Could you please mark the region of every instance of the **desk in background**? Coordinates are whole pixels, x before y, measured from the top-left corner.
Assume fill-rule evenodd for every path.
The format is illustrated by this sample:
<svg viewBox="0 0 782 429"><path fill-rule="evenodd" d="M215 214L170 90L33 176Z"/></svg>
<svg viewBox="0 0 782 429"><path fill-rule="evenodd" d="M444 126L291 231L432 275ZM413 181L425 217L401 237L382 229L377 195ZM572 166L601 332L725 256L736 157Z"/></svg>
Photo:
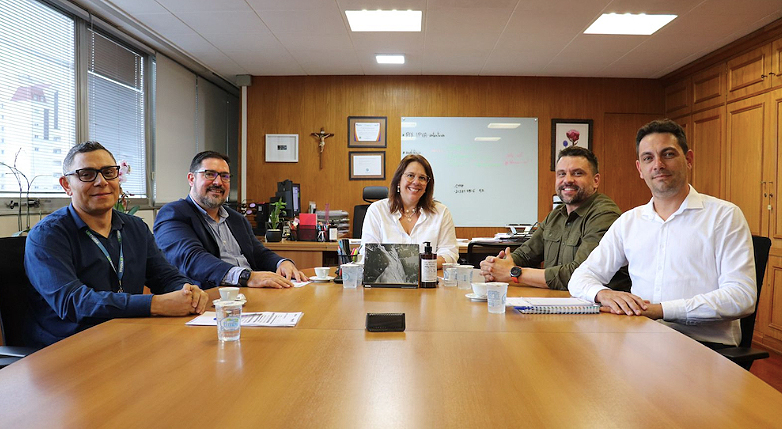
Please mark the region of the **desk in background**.
<svg viewBox="0 0 782 429"><path fill-rule="evenodd" d="M611 315L522 315L512 310L502 316L487 313L486 303L468 301L464 291L455 288L419 289L345 289L329 282L292 289L242 289L248 300L246 311L304 311L304 315L295 328L243 328L240 342L219 344L215 328L184 326L191 317L117 319L74 335L0 371L0 427L191 427L195 421L201 427L447 428L507 427L777 427L782 394L718 354L679 333L646 318ZM363 330L366 312L405 312L407 319L406 333L370 333ZM511 296L561 296L567 293L534 288L510 287Z"/></svg>
<svg viewBox="0 0 782 429"><path fill-rule="evenodd" d="M339 264L337 256L337 242L289 241L285 240L280 242L263 242L264 246L272 250L280 256L291 259L299 267L337 266ZM351 249L358 247L358 245L351 245Z"/></svg>
<svg viewBox="0 0 782 429"><path fill-rule="evenodd" d="M280 256L291 259L299 267L334 266L339 266L337 255L337 242L320 242L298 241L264 242L262 237L257 237L262 241L264 246L272 250ZM465 254L468 244L460 242L459 247L460 254ZM361 244L350 244L351 249L358 248Z"/></svg>

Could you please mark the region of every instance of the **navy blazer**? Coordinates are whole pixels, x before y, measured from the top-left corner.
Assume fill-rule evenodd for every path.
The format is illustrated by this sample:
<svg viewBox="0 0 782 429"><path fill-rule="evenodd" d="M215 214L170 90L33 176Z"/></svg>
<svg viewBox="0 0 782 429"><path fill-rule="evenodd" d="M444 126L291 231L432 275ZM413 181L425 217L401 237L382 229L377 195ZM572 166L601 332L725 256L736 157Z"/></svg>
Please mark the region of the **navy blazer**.
<svg viewBox="0 0 782 429"><path fill-rule="evenodd" d="M175 266L184 274L193 280L203 289L219 286L229 270L235 266L220 259L219 247L207 222L192 200L188 198L169 203L159 210L154 223L154 234L155 240L169 262ZM284 259L262 245L254 235L249 221L238 212L224 205L228 213L226 222L253 271L276 271L279 261Z"/></svg>

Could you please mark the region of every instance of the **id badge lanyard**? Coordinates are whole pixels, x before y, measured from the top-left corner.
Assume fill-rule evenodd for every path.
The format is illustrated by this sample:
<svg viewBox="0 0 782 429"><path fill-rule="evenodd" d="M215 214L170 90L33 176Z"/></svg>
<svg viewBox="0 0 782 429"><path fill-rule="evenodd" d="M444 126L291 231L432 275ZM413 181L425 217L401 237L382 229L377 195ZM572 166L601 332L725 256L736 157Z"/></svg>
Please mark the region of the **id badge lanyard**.
<svg viewBox="0 0 782 429"><path fill-rule="evenodd" d="M119 268L117 269L114 264L107 250L104 246L89 230L85 230L86 233L99 248L107 259L111 267L116 274L118 278L119 286L118 293L124 293L122 285L122 280L124 272L124 258L121 234L120 230L117 230L117 237L119 245L120 250L119 259Z"/></svg>

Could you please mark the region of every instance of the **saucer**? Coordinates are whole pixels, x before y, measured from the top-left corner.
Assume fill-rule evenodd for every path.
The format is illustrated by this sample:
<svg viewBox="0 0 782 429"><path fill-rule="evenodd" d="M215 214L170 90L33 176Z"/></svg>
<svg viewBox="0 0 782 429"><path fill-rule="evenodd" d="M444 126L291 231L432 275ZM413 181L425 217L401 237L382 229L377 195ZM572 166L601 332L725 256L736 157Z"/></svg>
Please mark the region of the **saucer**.
<svg viewBox="0 0 782 429"><path fill-rule="evenodd" d="M319 282L329 282L333 280L334 280L335 277L331 276L320 277L318 276L314 276L309 278L310 281Z"/></svg>
<svg viewBox="0 0 782 429"><path fill-rule="evenodd" d="M483 302L487 301L487 297L486 295L480 296L482 295L477 295L473 293L469 293L465 295L465 296L469 298L473 301L479 301Z"/></svg>

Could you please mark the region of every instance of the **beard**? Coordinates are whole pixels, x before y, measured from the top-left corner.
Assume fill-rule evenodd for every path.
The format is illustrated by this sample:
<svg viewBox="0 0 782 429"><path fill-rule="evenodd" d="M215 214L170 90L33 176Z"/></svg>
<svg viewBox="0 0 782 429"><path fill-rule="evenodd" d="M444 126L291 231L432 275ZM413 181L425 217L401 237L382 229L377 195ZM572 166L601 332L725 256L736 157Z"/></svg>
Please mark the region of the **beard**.
<svg viewBox="0 0 782 429"><path fill-rule="evenodd" d="M581 202L585 200L589 197L586 193L586 191L584 188L573 185L559 186L556 191L557 195L561 200L565 204L576 204ZM576 189L576 193L571 197L564 197L562 190L566 187L571 187Z"/></svg>
<svg viewBox="0 0 782 429"><path fill-rule="evenodd" d="M209 186L204 194L198 195L198 199L200 204L204 207L212 209L218 208L224 204L227 199L227 195L224 188L219 186ZM222 191L222 195L214 196L210 195L210 191Z"/></svg>

